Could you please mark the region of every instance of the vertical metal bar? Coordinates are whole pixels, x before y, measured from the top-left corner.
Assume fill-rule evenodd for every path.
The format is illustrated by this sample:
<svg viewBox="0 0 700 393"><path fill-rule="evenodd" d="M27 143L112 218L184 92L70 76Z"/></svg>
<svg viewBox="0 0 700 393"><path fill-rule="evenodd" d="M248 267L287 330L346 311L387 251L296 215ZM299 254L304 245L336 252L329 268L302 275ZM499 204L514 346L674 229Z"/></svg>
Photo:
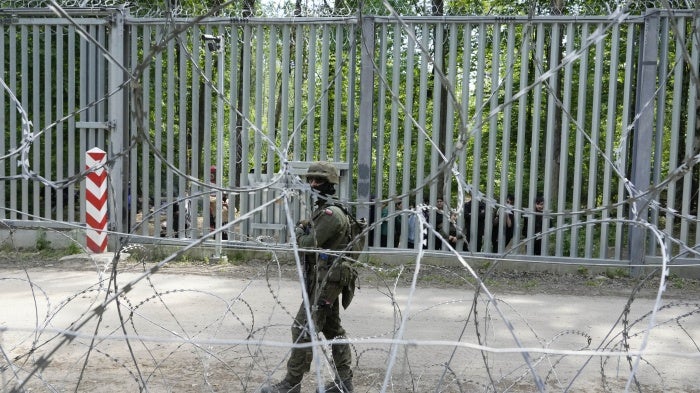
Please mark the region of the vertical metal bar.
<svg viewBox="0 0 700 393"><path fill-rule="evenodd" d="M108 104L109 122L113 126L110 130L109 140L112 157L124 151L124 140L128 132L126 125L128 117L126 101L123 86L125 78L121 65L125 64L124 31L124 8L120 7L119 11L114 12L109 32L109 47L110 53L116 63L107 62L109 79L107 89L109 93ZM121 158L112 163L109 176L115 197L112 206L114 206L114 218L109 217L116 232L124 232L127 228L127 204L123 203L128 199L128 184L127 179L128 162L126 158Z"/></svg>
<svg viewBox="0 0 700 393"><path fill-rule="evenodd" d="M347 74L347 84L346 103L347 111L345 132L347 144L346 155L346 161L348 162L351 173L355 172L350 184L356 184L352 189L355 193L354 198L359 201L359 197L357 183L359 176L357 165L357 148L355 120L355 113L358 103L355 92L357 88L357 74L354 70L358 70L357 61L358 63L357 50L358 44L356 31L356 25L353 24L343 29L346 38L342 40L343 44L347 38L350 42L348 56L348 69L352 71ZM338 49L345 53L342 47ZM356 209L356 214L359 218L358 212Z"/></svg>
<svg viewBox="0 0 700 393"><path fill-rule="evenodd" d="M335 36L334 40L335 44L334 55L335 59L334 72L333 76L334 82L334 106L332 114L333 118L333 161L344 161L351 165L351 161L347 157L342 154L341 146L342 116L342 99L343 95L342 90L342 76L345 75L339 71L343 68L344 51L343 50L343 28L339 24L335 29ZM350 166L349 179L345 180L347 185L351 184L352 170L352 166Z"/></svg>
<svg viewBox="0 0 700 393"><path fill-rule="evenodd" d="M447 84L443 88L447 91L446 100L442 105L446 108L445 113L445 139L444 144L445 148L443 153L447 159L450 159L454 153L454 135L456 111L455 108L455 103L452 97L457 94L454 90L457 78L457 46L458 42L457 37L457 26L454 22L445 25L448 41L447 64L443 64L443 72L447 80ZM450 205L451 210L458 208L451 203L452 189L452 166L447 169L447 175L444 188L445 195L450 197L446 199Z"/></svg>
<svg viewBox="0 0 700 393"><path fill-rule="evenodd" d="M243 33L243 59L241 59L243 66L242 84L241 111L242 120L241 139L241 150L243 153L241 160L241 186L248 186L249 160L248 152L250 145L249 134L250 118L250 92L251 88L250 84L251 68L251 41L252 29L250 25L245 25ZM242 214L250 210L250 199L248 193L242 193L241 198L241 210ZM241 233L246 234L250 231L248 220L244 220L241 224ZM298 44L304 41L297 41Z"/></svg>
<svg viewBox="0 0 700 393"><path fill-rule="evenodd" d="M75 99L78 95L76 91L76 69L75 64L77 63L75 49L75 43L76 33L74 25L67 28L67 76L68 80L67 99L68 110L72 112L76 106ZM75 129L76 116L69 116L67 124L68 137L67 144L68 142L67 150L68 154L67 163L67 175L71 176L81 169L76 169L76 154L75 147L77 146L76 141L76 127ZM75 181L68 186L68 192L69 198L67 206L68 210L68 221L77 221L78 217L75 216L76 207L75 188ZM80 198L78 208L80 206Z"/></svg>
<svg viewBox="0 0 700 393"><path fill-rule="evenodd" d="M43 94L44 106L44 120L43 125L44 134L41 139L44 145L44 164L43 173L45 178L53 180L56 179L54 168L53 148L55 142L58 147L58 141L54 142L54 128L52 112L55 104L52 95L52 87L54 83L55 70L52 65L52 58L57 55L53 51L54 44L52 43L53 30L58 27L46 24L43 31L44 35L44 80L43 84L44 90ZM44 203L44 213L43 217L47 219L53 219L53 205L58 199L53 197L53 189L48 184L42 185L43 189Z"/></svg>
<svg viewBox="0 0 700 393"><path fill-rule="evenodd" d="M555 135L561 131L556 129L555 114L559 105L559 87L560 69L552 73L548 81L549 87L549 93L547 99L547 120L545 141L544 176L544 182L543 189L546 200L550 202L547 206L547 210L554 211L560 207L554 203L551 193L553 173L552 165L548 164L554 161L554 153L557 149L554 145ZM557 23L551 25L551 45L549 57L549 70L559 66L558 62L561 39L561 25ZM549 215L545 215L542 219L542 228L544 232L551 228L550 220L554 220ZM542 249L544 254L548 255L550 236L545 236L542 240Z"/></svg>
<svg viewBox="0 0 700 393"><path fill-rule="evenodd" d="M166 152L165 156L168 164L176 167L176 153L174 144L175 130L175 91L176 87L175 82L175 57L174 50L176 40L169 40L165 48L167 61L166 94ZM183 234L186 211L177 201L180 197L185 195L184 189L179 189L174 183L174 177L173 170L166 166L165 171L166 192L168 205L167 218L167 236L172 236L179 237ZM178 208L178 218L175 222L174 207ZM177 132L181 133L185 131L178 127Z"/></svg>
<svg viewBox="0 0 700 393"><path fill-rule="evenodd" d="M587 187L588 191L587 204L589 208L597 205L598 154L600 153L598 149L600 136L601 103L602 87L602 78L603 62L609 60L603 51L603 40L598 40L595 49L594 81L592 97L592 106L590 116L591 120L590 131L590 142L588 177ZM586 237L584 256L588 259L593 258L593 248L594 230L595 224L590 223L596 219L595 214L587 214ZM604 27L604 24L598 24L595 34L601 32Z"/></svg>
<svg viewBox="0 0 700 393"><path fill-rule="evenodd" d="M303 70L304 58L303 45L300 44L304 42L304 26L300 24L296 26L294 45L295 45L294 70L294 108L293 137L294 141L293 146L293 160L301 161L303 152L301 147L302 139L301 130L304 123L303 103L303 98L302 94L303 88Z"/></svg>
<svg viewBox="0 0 700 393"><path fill-rule="evenodd" d="M241 183L239 175L239 170L240 164L237 160L243 159L239 155L239 141L238 136L240 132L238 125L239 114L238 112L239 98L238 94L240 65L239 28L232 24L231 27L230 57L228 70L230 80L229 103L230 101L229 114L229 183L230 187L238 187ZM239 205L238 195L232 192L229 196L229 222L236 220L236 209ZM242 233L239 225L230 230L234 231L238 229L238 235L237 239L242 239ZM285 111L287 105L283 105L283 111ZM290 64L286 61L285 65ZM283 104L287 103L286 99Z"/></svg>
<svg viewBox="0 0 700 393"><path fill-rule="evenodd" d="M567 208L567 204L569 187L568 183L569 169L569 144L571 126L574 121L571 115L571 105L573 89L573 61L568 61L564 68L564 83L561 121L560 142L558 200L557 203L559 211L563 211ZM556 236L555 255L559 256L563 256L564 252L564 245L565 233L569 235L570 231L557 231ZM571 39L566 39L566 53L574 53L574 40ZM575 37L575 29L573 23L568 23L567 28L566 37ZM564 215L558 215L556 226L560 228L564 227L565 223L565 219ZM568 253L572 252L569 248Z"/></svg>
<svg viewBox="0 0 700 393"><path fill-rule="evenodd" d="M225 112L223 96L224 85L225 43L225 36L219 29L219 40L218 47L214 54L217 58L216 68L217 74L216 94L217 116L216 125L217 123L216 134L216 182L219 187L223 187L224 160L223 155L224 151L223 147L224 135L224 118ZM215 227L218 231L223 225L223 219L222 215L223 207L223 192L220 190L216 190L216 198ZM222 242L223 236L222 232L218 232L215 236L215 251L213 256L215 260L226 260L226 256L222 254Z"/></svg>
<svg viewBox="0 0 700 393"><path fill-rule="evenodd" d="M612 159L614 151L614 144L617 139L615 131L616 130L617 100L617 87L619 60L620 26L616 25L612 27L610 43L610 62L607 79L608 83L608 104L606 120L605 151L605 156L608 157L604 162L602 205L609 206L611 202L611 192L613 184L613 166ZM608 253L609 241L609 231L610 225L608 221L610 217L610 211L603 208L600 238L601 248L600 258L605 258L609 257Z"/></svg>
<svg viewBox="0 0 700 393"><path fill-rule="evenodd" d="M207 49L208 42L202 37L199 48L204 52L204 62L202 82L203 86L202 93L204 98L200 100L204 103L203 111L199 112L203 114L203 125L201 146L204 146L202 161L202 172L195 172L199 175L201 173L203 181L209 184L211 181L210 168L216 161L211 159L214 151L214 144L212 138L213 133L212 108L212 103L211 99L213 87L213 69L215 66L212 59L212 51ZM212 221L212 214L215 218L216 212L211 211L210 198L212 190L208 185L202 188L203 193L202 198L203 234L209 234L216 223ZM207 25L205 29L205 34L212 35L211 26ZM217 168L217 177L220 173L221 169Z"/></svg>
<svg viewBox="0 0 700 393"><path fill-rule="evenodd" d="M255 91L253 115L255 122L253 127L253 148L254 152L253 161L252 175L254 183L262 181L261 175L262 169L262 150L263 146L262 139L264 96L263 92L264 84L264 46L265 36L263 28L260 24L255 30L255 52L254 56L256 65L254 68ZM257 192L251 195L254 205L250 207L253 209L263 204L263 196L264 192ZM254 222L261 222L265 220L264 212L254 215ZM312 69L315 67L314 63L310 63L308 68Z"/></svg>
<svg viewBox="0 0 700 393"><path fill-rule="evenodd" d="M32 95L31 106L26 108L31 108L32 118L32 128L31 132L36 134L41 128L42 123L41 118L41 73L42 75L40 53L41 55L41 33L38 26L34 25L32 28L32 80L31 93ZM40 182L36 179L31 179L29 185L29 189L32 195L32 200L30 204L31 213L37 218L41 217L40 186ZM35 140L32 144L32 161L30 165L31 170L41 174L41 154L42 148L40 140Z"/></svg>
<svg viewBox="0 0 700 393"><path fill-rule="evenodd" d="M677 34L673 51L675 58L673 82L673 102L678 103L682 102L682 98L685 90L684 85L684 69L686 66L685 57L680 54L680 50L684 48L685 38L685 32L687 19L679 17L676 21ZM670 131L671 135L669 149L669 170L672 170L678 166L678 156L682 131L681 126L681 116L682 105L673 105L671 116L671 124ZM676 204L676 181L669 183L667 187L666 202L668 209L665 215L666 224L664 229L669 233L674 233L675 219L674 211L678 210ZM672 239L666 238L665 245L669 250L673 245Z"/></svg>
<svg viewBox="0 0 700 393"><path fill-rule="evenodd" d="M414 107L413 103L414 97L414 80L413 76L415 71L415 43L410 39L406 48L406 55L405 74L411 77L407 77L405 83L405 92L403 131L403 156L402 164L403 168L402 175L402 194L407 194L420 183L420 179L414 179L415 184L411 184L412 182L413 171L416 166L413 161L412 146L413 135ZM408 226L408 216L404 215L405 219L402 222L401 233L406 235L401 236L401 248L407 247L408 234L415 229ZM410 197L403 198L403 208L408 209L411 204ZM422 194L417 194L415 198L416 206L422 203ZM412 24L407 27L415 37L415 25ZM420 240L419 234L414 234L414 241L416 242Z"/></svg>
<svg viewBox="0 0 700 393"><path fill-rule="evenodd" d="M153 141L155 148L155 152L162 152L163 148L162 139L164 133L163 124L163 76L164 72L163 65L163 52L158 48L154 48L156 52L154 56L152 65L154 77L153 124ZM165 216L167 220L168 215L172 216L172 209L161 210L165 202L169 200L170 196L163 193L162 174L163 165L159 154L153 154L153 184L154 214L153 218L154 226L154 236L159 236L161 228L162 216ZM154 41L159 44L162 39L162 29L155 29L154 34ZM167 221L169 224L173 221Z"/></svg>
<svg viewBox="0 0 700 393"><path fill-rule="evenodd" d="M20 65L22 69L20 102L22 109L26 114L26 116L30 116L30 113L26 113L27 109L30 108L29 85L29 78L30 74L29 69L29 51L25 50L20 50ZM29 183L25 176L21 181L21 203L22 219L26 220L29 218L27 214L29 211ZM29 43L28 36L28 30L26 26L22 26L21 31L21 48L28 48ZM17 143L24 143L21 138ZM20 138L25 137L20 133Z"/></svg>
<svg viewBox="0 0 700 393"><path fill-rule="evenodd" d="M321 79L320 84L320 99L317 105L320 106L319 130L318 137L320 143L318 157L322 160L328 160L328 108L329 76L329 65L330 59L329 48L330 44L329 33L329 25L321 25L322 32L321 39L321 52L320 75Z"/></svg>
<svg viewBox="0 0 700 393"><path fill-rule="evenodd" d="M654 133L654 146L652 149L652 153L655 159L652 163L651 184L659 184L661 181L661 173L662 169L666 164L662 158L664 156L663 152L664 124L666 124L666 105L667 83L669 72L668 56L669 44L669 16L664 16L660 21L660 32L659 36L660 44L660 53L664 54L658 58L658 74L664 76L659 78L659 86L657 89L657 97L658 107L656 111L656 127L657 132ZM657 227L659 223L659 209L651 209L650 214L650 222ZM648 245L647 255L657 255L657 251L659 246L655 241L650 241Z"/></svg>
<svg viewBox="0 0 700 393"><path fill-rule="evenodd" d="M289 130L289 105L291 61L291 38L290 25L284 25L282 28L282 53L281 62L282 66L280 70L281 76L280 96L281 106L279 136L280 134L280 144L283 152L288 153L290 149L289 143L290 139ZM290 156L281 157L282 161L286 159Z"/></svg>
<svg viewBox="0 0 700 393"><path fill-rule="evenodd" d="M254 157L253 155L254 166L253 171L254 181L258 182L261 181L260 175L262 171L262 142L264 103L264 55L265 34L261 24L255 30L255 74L255 96L254 101L255 107L254 111L255 127L253 131L254 135ZM261 204L260 193L256 193L256 207ZM309 68L314 69L316 63L309 63Z"/></svg>
<svg viewBox="0 0 700 393"><path fill-rule="evenodd" d="M523 187L525 154L525 140L527 133L527 120L528 102L526 94L520 94L518 101L518 114L515 181L514 200L514 205L516 209L514 216L514 230L513 245L519 244L521 240L521 231L520 221L521 214L519 211L524 205L522 198ZM520 61L520 76L519 87L521 91L528 87L528 78L529 62L531 47L531 32L532 26L528 24L523 27L522 35L523 39Z"/></svg>
<svg viewBox="0 0 700 393"><path fill-rule="evenodd" d="M102 100L106 95L106 87L105 85L107 69L104 55L101 48L94 45L91 45L94 47L95 59L95 90L93 102L97 103L96 108L95 106L96 114L95 121L104 122L106 118L106 102ZM106 47L105 26L95 26L96 34L97 39L102 48ZM105 141L106 133L101 130L95 130L96 140L96 145L102 147L106 150L106 145Z"/></svg>
<svg viewBox="0 0 700 393"><path fill-rule="evenodd" d="M275 121L275 112L277 92L277 66L278 62L277 53L277 46L278 34L276 25L269 25L269 29L267 42L269 50L268 63L268 71L267 75L268 81L268 117L267 136L269 141L266 153L266 179L271 179L275 171L275 163L277 159L277 155L275 151L275 146L280 146ZM275 213L276 207L271 205L267 209L267 215L268 221L277 222L285 222L283 215L278 217ZM265 193L274 198L276 193L271 190L266 190Z"/></svg>
<svg viewBox="0 0 700 393"><path fill-rule="evenodd" d="M626 208L622 202L626 199L626 182L623 178L618 184L617 200L619 204L616 214L616 245L615 258L621 259L623 251L624 230L627 225L623 225L623 220L627 218L626 213ZM630 117L630 105L625 104L622 108L621 125L623 131L622 142L616 157L616 163L621 170L627 167L627 160L629 144L629 135L631 130ZM635 25L630 25L627 32L625 64L633 64L636 51L636 45L639 40L637 34L638 31ZM623 100L622 102L627 103L631 102L634 86L636 82L633 77L633 71L634 67L625 67Z"/></svg>
<svg viewBox="0 0 700 393"><path fill-rule="evenodd" d="M399 132L398 127L399 97L401 69L401 51L403 48L401 44L402 28L398 23L393 25L392 52L391 58L392 62L391 84L389 85L390 99L390 123L389 130L390 134L389 143L389 150L390 154L398 151L398 136ZM389 216L395 212L395 198L397 194L397 178L396 174L398 166L397 156L390 156L389 161L388 197L394 199L389 204ZM395 244L396 235L395 231L397 218L393 218L387 221L387 247L393 248Z"/></svg>
<svg viewBox="0 0 700 393"><path fill-rule="evenodd" d="M441 114L440 109L442 104L441 100L443 84L437 72L433 71L432 74L433 83L432 98L433 102L432 119L432 128L429 135L432 140L430 147L430 174L432 179L435 175L443 176L437 172L442 161L442 153L439 149L441 144L440 140ZM443 57L443 24L439 22L434 24L435 38L435 42L438 43L435 47L435 52L433 58L433 67L437 69L443 69L443 65L442 61ZM430 202L434 207L438 198L443 198L446 207L451 205L451 199L449 195L444 195L445 190L437 188L441 183L438 177L434 179L438 181L433 181L430 185ZM430 222L436 223L435 210L431 210L430 218ZM429 237L434 239L434 236ZM435 247L442 247L440 245Z"/></svg>
<svg viewBox="0 0 700 393"><path fill-rule="evenodd" d="M374 17L361 18L360 67L360 84L359 123L357 139L358 149L357 196L359 202L364 203L369 202L371 182L372 150L374 90L375 36ZM369 205L360 204L357 210L358 217L369 219Z"/></svg>
<svg viewBox="0 0 700 393"><path fill-rule="evenodd" d="M90 122L97 121L96 114L96 108L91 104L95 101L96 77L95 72L97 68L95 52L95 48L93 44L85 39L81 40L82 56L85 62L83 78L84 84L83 90L85 94L82 100L84 104L80 106L85 109L85 116L84 120ZM81 155L84 155L86 151L94 147L98 147L95 135L95 130L91 128L82 129L81 136L84 136L84 144L81 144ZM84 27L92 37L96 37L95 26L89 25ZM81 163L81 168L85 168L84 159Z"/></svg>
<svg viewBox="0 0 700 393"><path fill-rule="evenodd" d="M66 88L65 84L63 67L64 61L64 41L66 32L64 26L56 25L56 43L55 61L56 67L56 85L57 87L55 105L55 116L57 120L61 120L65 117L64 110L64 92ZM64 151L65 142L64 135L64 121L58 121L56 125L56 138L55 179L58 184L64 179L65 172ZM56 214L55 219L59 221L66 221L66 212L64 211L66 202L65 194L66 188L56 190ZM0 107L4 107L1 101ZM1 145L0 151L4 151ZM0 131L0 134L5 134Z"/></svg>
<svg viewBox="0 0 700 393"><path fill-rule="evenodd" d="M190 159L190 175L196 178L204 177L203 181L207 181L210 174L204 169L200 172L199 164L200 160L200 151L197 147L205 142L199 140L200 112L200 94L204 94L200 89L201 82L199 61L194 60L192 65L191 74L191 127L191 141L192 151ZM191 183L192 205L193 217L197 217L201 214L203 217L201 227L198 220L193 220L193 226L192 237L198 237L209 232L208 223L208 210L203 210L209 206L199 195L203 192L203 187L195 182ZM192 59L200 59L201 47L199 29L194 29L195 33L191 35L192 55Z"/></svg>
<svg viewBox="0 0 700 393"><path fill-rule="evenodd" d="M289 152L291 147L289 145L291 140L289 126L290 122L289 115L290 98L289 97L290 93L291 53L291 36L290 25L284 25L281 27L282 41L281 46L282 48L280 74L280 95L279 99L281 103L280 112L279 128L277 132L279 136L279 145L283 155L279 160L282 166L290 158ZM292 217L300 217L299 212L294 200L289 202L292 209ZM278 212L277 222L283 223L286 222L283 209L279 209ZM283 166L279 169L284 170ZM283 241L286 239L279 239Z"/></svg>
<svg viewBox="0 0 700 393"><path fill-rule="evenodd" d="M17 55L17 30L14 25L9 27L9 35L8 39L10 48L9 53L9 75L15 75L15 77L10 79L9 86L10 90L14 92L18 91L17 86L19 73L17 71L17 59L22 57ZM9 101L9 137L10 149L16 149L19 142L17 139L17 104L14 99ZM10 204L11 210L9 216L10 219L17 219L18 203L21 203L17 200L18 194L18 182L13 180L10 184ZM9 175L14 177L17 173L17 165L9 165Z"/></svg>
<svg viewBox="0 0 700 393"><path fill-rule="evenodd" d="M7 123L7 119L3 118L0 122L0 151L3 152L9 151L6 143L7 137L9 133L6 127ZM0 182L0 206L9 206L6 196L6 182ZM0 25L0 48L6 48L5 37L8 33L4 25ZM6 51L0 51L0 75L5 75L6 55ZM4 178L7 174L6 170L7 166L7 162L6 160L0 163L0 178ZM0 108L6 108L6 94L4 90L0 90ZM7 219L7 213L6 209L0 209L0 219ZM14 57L8 53L9 57ZM12 101L8 99L7 101Z"/></svg>
<svg viewBox="0 0 700 393"><path fill-rule="evenodd" d="M141 180L139 183L141 186L142 210L142 215L145 219L150 212L151 207L149 201L152 195L149 170L151 153L150 148L147 143L143 143L141 153ZM150 67L145 69L141 76L142 82L141 109L143 112L143 118L139 119L139 127L142 137L146 138L150 138L149 130L150 130L150 93L151 85L150 72ZM145 26L142 30L141 34L143 45L143 53L150 53L151 31L151 26ZM196 135L196 122L193 120L193 139ZM149 231L149 226L148 222L143 222L144 231ZM195 112L195 104L193 101L193 112ZM193 79L193 86L197 86L197 84ZM197 88L193 88L193 92L197 92ZM193 154L196 154L196 149L193 149ZM159 227L154 227L154 231L158 228ZM196 74L192 74L194 79ZM144 232L145 235L150 232Z"/></svg>
<svg viewBox="0 0 700 393"><path fill-rule="evenodd" d="M541 119L540 114L542 104L543 84L539 83L533 91L532 118L530 154L529 191L529 198L528 205L532 211L535 211L535 200L538 193L538 177L540 150ZM537 39L535 47L535 59L544 59L544 25L540 23L537 27ZM532 238L535 233L535 215L531 213L527 233L528 238ZM535 66L534 80L539 80L542 73L542 66L539 64ZM532 255L534 248L534 240L528 241L527 253ZM545 211L549 210L548 200L545 198ZM546 253L543 246L542 253Z"/></svg>
<svg viewBox="0 0 700 393"><path fill-rule="evenodd" d="M493 54L491 68L491 96L489 100L489 138L488 145L487 178L490 179L486 184L487 208L485 213L484 228L479 228L479 233L483 233L484 238L483 245L483 251L488 252L492 252L492 235L493 225L491 225L494 221L493 217L494 213L491 202L495 199L494 190L495 192L496 175L497 139L499 132L499 91L502 87L501 82L501 55L500 51L501 41L501 25L497 23L492 26L492 44L491 49ZM501 178L501 182L505 179Z"/></svg>
<svg viewBox="0 0 700 393"><path fill-rule="evenodd" d="M641 37L636 108L636 116L632 155L631 180L635 190L633 196L632 207L630 218L641 223L647 221L649 197L641 195L649 188L652 150L651 146L654 130L654 116L658 52L659 18L658 10L645 15L644 33ZM637 276L640 272L640 266L645 264L647 229L631 223L630 234L630 258L632 276Z"/></svg>
<svg viewBox="0 0 700 393"><path fill-rule="evenodd" d="M188 64L187 57L180 54L185 48L178 47L179 56L178 73L179 79L178 93L179 97L178 110L178 117L180 121L178 144L179 158L177 166L180 172L188 175L188 158L187 153L189 149L187 138L187 129L181 125L187 124L187 100L188 92L192 90L188 80ZM192 194L185 176L178 176L179 189L182 193L181 196L188 196L187 202L180 204L179 209L181 213L189 210L189 215L191 221L189 230L185 230L185 223L181 221L179 225L179 230L187 237L191 236L190 231L197 225L197 221L196 207L193 203L193 199L189 199ZM187 42L187 37L186 33L181 33L178 44Z"/></svg>
<svg viewBox="0 0 700 393"><path fill-rule="evenodd" d="M374 177L375 181L374 188L375 201L382 200L386 197L383 195L384 181L383 174L384 176L385 140L385 124L386 92L387 88L386 84L387 66L388 24L382 24L380 28L379 39L379 52L377 57L379 62L378 95L377 101L376 134L376 143ZM374 239L373 243L376 247L381 245L380 239L382 225L386 225L383 223L374 230ZM380 221L384 205L378 203L375 207L375 220Z"/></svg>
<svg viewBox="0 0 700 393"><path fill-rule="evenodd" d="M472 252L479 252L482 250L477 249L477 233L480 197L481 169L483 136L485 128L485 113L486 103L484 99L486 64L486 23L479 23L477 35L477 56L475 91L475 102L476 108L473 123L475 128L473 138L472 171L471 188L470 197L472 201L471 206L471 215L470 232L468 236L470 240L469 249Z"/></svg>
<svg viewBox="0 0 700 393"><path fill-rule="evenodd" d="M148 225L142 221L147 211L143 210L143 203L140 197L141 186L141 181L139 177L139 143L132 150L129 155L130 162L129 173L129 183L127 187L129 202L131 206L130 213L130 223L129 232L136 230L145 236L148 232ZM141 48L138 45L140 33L138 27L132 25L129 29L128 49L129 65L132 71L136 67L139 58L138 54ZM129 126L130 130L130 139L135 139L141 131L139 120L134 116L129 116L130 122ZM137 221L138 217L137 215L139 210L141 211L141 222ZM138 97L134 97L135 104L141 103ZM140 225L139 229L136 229L136 225Z"/></svg>
<svg viewBox="0 0 700 393"><path fill-rule="evenodd" d="M576 123L576 135L575 142L573 188L572 211L580 211L581 206L582 172L582 164L584 156L584 149L585 141L581 130L586 130L587 101L586 100L588 83L587 78L588 62L589 52L587 49L582 51L579 61L579 81L578 90ZM581 228L577 225L581 219L579 213L572 215L571 244L571 251L570 255L574 257L578 256L578 234ZM588 42L589 27L587 23L581 25L581 35L580 42Z"/></svg>
<svg viewBox="0 0 700 393"><path fill-rule="evenodd" d="M80 115L79 119L83 121L91 121L91 109L82 110L87 107L90 100L88 70L92 70L89 54L89 48L85 40L79 34L79 52L78 56L80 62L78 79L80 84L78 105L81 110ZM81 128L77 129L78 135L78 147L77 151L78 165L77 169L82 172L85 167L85 153L88 149L88 136L89 130ZM85 194L86 183L84 179L81 181L80 194L80 205L79 222L85 222L86 217Z"/></svg>
<svg viewBox="0 0 700 393"><path fill-rule="evenodd" d="M472 26L469 22L462 26L462 43L463 41L461 67L464 71L461 89L461 105L462 117L460 120L464 132L468 134L463 137L465 144L462 149L459 159L458 168L463 180L466 184L468 174L467 170L469 145L473 135L472 127L473 123L470 118L470 104L471 94L470 90L471 84L472 64L471 60L472 54L471 47L472 36L471 34ZM458 220L461 228L463 225L465 212L463 206L456 206L459 210ZM462 250L466 243L466 239L463 239Z"/></svg>
<svg viewBox="0 0 700 393"><path fill-rule="evenodd" d="M515 56L515 43L516 35L514 23L507 23L506 63L504 69L505 74L504 83L504 103L507 103L503 109L503 123L501 157L499 200L501 205L506 205L507 196L510 194L510 186L511 180L509 177L510 169L512 166L510 159L511 143L511 117L513 109L512 101L513 91L513 83ZM498 218L498 227L493 229L498 230L498 249L493 249L494 252L503 253L506 248L504 233L506 224L505 219L505 209L499 209L501 214Z"/></svg>
<svg viewBox="0 0 700 393"><path fill-rule="evenodd" d="M306 123L307 137L306 160L311 161L318 157L316 153L314 144L316 132L315 115L317 106L316 97L316 60L317 56L316 45L316 39L317 29L316 25L311 25L309 29L309 34L308 38L309 44L307 51L308 63L308 68L306 84L307 84L307 104Z"/></svg>
<svg viewBox="0 0 700 393"><path fill-rule="evenodd" d="M418 204L422 204L427 203L426 196L425 182L426 136L427 106L428 76L428 65L429 54L421 49L420 56L419 92L418 109L418 124L416 148L417 152L416 162L417 166L415 170L417 182L421 187L421 192L417 197L419 200ZM429 43L429 24L423 23L420 27L418 36L422 37L421 48L427 48ZM433 236L428 236L428 244L424 244L423 247L433 247ZM422 233L416 233L416 241L424 241ZM429 222L434 225L434 220Z"/></svg>

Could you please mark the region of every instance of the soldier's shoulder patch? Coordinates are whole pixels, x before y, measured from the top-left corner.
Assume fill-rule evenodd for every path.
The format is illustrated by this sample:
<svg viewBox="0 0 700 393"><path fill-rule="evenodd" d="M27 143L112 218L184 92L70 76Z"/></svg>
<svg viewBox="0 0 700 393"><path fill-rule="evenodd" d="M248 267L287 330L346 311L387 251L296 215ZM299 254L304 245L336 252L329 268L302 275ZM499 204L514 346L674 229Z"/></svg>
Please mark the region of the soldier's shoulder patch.
<svg viewBox="0 0 700 393"><path fill-rule="evenodd" d="M324 209L324 213L327 215L331 216L333 215L333 211L329 208L325 208L327 209Z"/></svg>

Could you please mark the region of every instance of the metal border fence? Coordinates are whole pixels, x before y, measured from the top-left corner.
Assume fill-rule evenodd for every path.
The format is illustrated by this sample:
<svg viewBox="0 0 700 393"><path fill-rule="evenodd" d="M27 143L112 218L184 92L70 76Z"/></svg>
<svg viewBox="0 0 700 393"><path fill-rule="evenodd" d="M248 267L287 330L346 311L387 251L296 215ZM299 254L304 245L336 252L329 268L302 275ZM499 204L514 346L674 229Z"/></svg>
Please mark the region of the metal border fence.
<svg viewBox="0 0 700 393"><path fill-rule="evenodd" d="M400 249L407 248L408 207L435 206L440 197L467 228L456 248L475 253L533 255L537 228L523 223L534 215L534 198L544 196L542 256L563 260L653 260L662 249L648 230L656 227L676 261L692 259L700 237L697 220L698 192L696 112L698 63L697 20L691 11L666 12L652 9L640 16L617 13L599 17L475 17L205 18L134 18L124 8L66 11L62 18L41 9L4 10L0 30L3 119L1 126L0 219L9 226L84 224L84 152L96 145L109 152L111 228L157 241L164 221L164 237L197 238L211 231L209 195L226 195L230 208L223 222L237 222L228 229L228 241L286 241L284 199L290 191L289 174L296 173L295 164L319 159L334 161L343 169L341 195L361 217L386 217L371 234L373 244L379 244L384 233ZM490 240L479 250L464 248L464 239L501 232L507 194L514 195L514 248L492 249ZM465 212L467 200L484 202L483 223L500 218L498 227L481 223L476 202ZM294 197L291 216L299 218L309 202ZM208 178L211 165L220 169L215 180ZM429 222L434 222L440 212L430 209ZM428 236L428 249L435 248L435 237Z"/></svg>

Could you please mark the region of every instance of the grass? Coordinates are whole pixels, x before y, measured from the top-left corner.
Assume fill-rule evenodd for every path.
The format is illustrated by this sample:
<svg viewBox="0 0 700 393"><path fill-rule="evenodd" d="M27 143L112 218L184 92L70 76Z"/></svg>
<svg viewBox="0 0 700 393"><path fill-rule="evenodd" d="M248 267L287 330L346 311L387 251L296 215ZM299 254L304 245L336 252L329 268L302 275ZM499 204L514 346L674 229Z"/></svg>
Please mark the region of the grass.
<svg viewBox="0 0 700 393"><path fill-rule="evenodd" d="M611 279L622 278L628 278L629 276L629 270L624 268L607 268L605 271L605 276Z"/></svg>

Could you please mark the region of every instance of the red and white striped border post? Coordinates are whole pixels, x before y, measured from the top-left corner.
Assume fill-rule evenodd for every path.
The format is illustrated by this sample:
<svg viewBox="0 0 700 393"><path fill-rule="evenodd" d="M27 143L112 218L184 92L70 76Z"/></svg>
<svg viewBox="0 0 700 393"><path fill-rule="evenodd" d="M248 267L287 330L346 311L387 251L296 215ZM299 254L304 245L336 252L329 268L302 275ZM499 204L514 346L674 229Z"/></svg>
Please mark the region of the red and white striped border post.
<svg viewBox="0 0 700 393"><path fill-rule="evenodd" d="M104 253L107 249L107 233L106 233L108 217L107 216L107 172L104 166L106 162L106 152L98 148L93 148L86 152L86 170L88 170L86 181L86 222L87 226L86 235L86 245L89 250L95 253Z"/></svg>

